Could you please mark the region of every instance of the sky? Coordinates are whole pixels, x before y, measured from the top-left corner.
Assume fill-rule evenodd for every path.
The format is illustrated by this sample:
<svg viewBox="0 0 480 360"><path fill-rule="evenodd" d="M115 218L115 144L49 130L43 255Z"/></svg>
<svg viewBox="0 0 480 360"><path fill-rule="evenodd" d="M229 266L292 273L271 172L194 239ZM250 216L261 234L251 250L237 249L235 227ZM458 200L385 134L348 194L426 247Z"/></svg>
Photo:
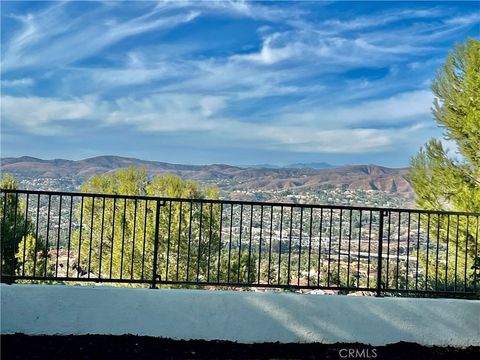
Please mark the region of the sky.
<svg viewBox="0 0 480 360"><path fill-rule="evenodd" d="M326 162L337 165L352 164L376 164L393 167L407 166L412 155L431 137L442 137L442 132L431 116L432 99L431 83L450 50L469 37L480 38L480 2L183 2L148 1L144 2L25 2L1 1L1 157L26 155L47 159L59 158L78 159L107 154L186 164L265 164L285 165L291 163Z"/></svg>

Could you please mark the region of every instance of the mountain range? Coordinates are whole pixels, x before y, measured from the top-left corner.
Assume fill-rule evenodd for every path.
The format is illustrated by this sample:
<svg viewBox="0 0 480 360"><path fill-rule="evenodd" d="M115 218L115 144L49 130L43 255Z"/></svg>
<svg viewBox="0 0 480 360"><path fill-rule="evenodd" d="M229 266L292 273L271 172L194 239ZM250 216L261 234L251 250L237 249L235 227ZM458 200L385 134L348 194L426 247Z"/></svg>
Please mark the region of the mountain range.
<svg viewBox="0 0 480 360"><path fill-rule="evenodd" d="M100 156L79 160L68 160L62 159L46 160L26 156L15 158L1 158L1 170L8 172L20 178L75 178L83 180L93 175L107 173L119 169L133 166L146 168L149 174L174 174L186 179L191 179L203 183L215 183L220 189L228 191L241 190L270 190L307 189L328 186L349 189L378 190L410 196L414 193L412 187L407 177L408 168L390 168L374 165L355 165L336 167L315 168L306 164L292 164L290 168L246 167L232 166L223 164L201 165L184 165L115 156Z"/></svg>
<svg viewBox="0 0 480 360"><path fill-rule="evenodd" d="M333 165L325 162L312 162L310 163L294 163L282 166L270 164L266 163L267 164L242 165L238 165L238 167L243 168L308 168L319 169L337 167Z"/></svg>

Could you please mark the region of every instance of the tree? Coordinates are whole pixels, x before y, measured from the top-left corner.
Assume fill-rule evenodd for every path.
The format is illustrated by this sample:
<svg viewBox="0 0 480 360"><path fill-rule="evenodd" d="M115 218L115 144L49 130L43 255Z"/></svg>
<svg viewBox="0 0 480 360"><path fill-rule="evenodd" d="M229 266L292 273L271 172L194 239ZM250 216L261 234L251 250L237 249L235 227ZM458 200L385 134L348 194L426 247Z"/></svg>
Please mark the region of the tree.
<svg viewBox="0 0 480 360"><path fill-rule="evenodd" d="M448 209L473 212L480 211L480 41L472 39L461 45L457 46L454 52L450 52L442 69L438 71L436 79L433 83L432 89L436 97L433 108L433 114L436 121L444 130L445 139L454 142L459 154L458 158L450 157L439 139L431 139L412 160L409 174L417 195L417 203L421 208L432 209Z"/></svg>
<svg viewBox="0 0 480 360"><path fill-rule="evenodd" d="M22 199L19 194L13 193L3 192L0 202L0 218L2 222L2 275L15 275L34 276L33 268L36 268L36 275L43 275L45 268L49 274L50 267L45 267L44 244L41 238L35 239L34 235L35 231L35 226L26 211L26 199ZM18 183L14 177L4 172L0 186L4 190L16 190L18 187Z"/></svg>
<svg viewBox="0 0 480 360"><path fill-rule="evenodd" d="M432 86L435 97L432 112L436 121L444 130L444 138L454 144L458 153L455 157L450 155L440 140L432 138L411 161L409 176L416 193L417 204L420 208L438 210L452 210L470 212L480 212L480 40L469 39L464 44L458 45L448 55L446 62L438 72ZM447 238L457 246L460 254L464 254L469 268L477 263L475 245L476 227L472 220L469 225L466 219L451 218L449 234L445 229L447 218L440 218L441 226L435 226L433 232L436 237L436 229L441 229L439 237L445 243ZM450 233L456 229L457 233Z"/></svg>
<svg viewBox="0 0 480 360"><path fill-rule="evenodd" d="M17 194L4 192L1 198L0 207L0 216L2 223L2 275L15 275L17 269L19 265L16 256L19 248L19 244L26 235L32 232L33 226L29 220L25 215L24 201L21 200ZM18 188L18 183L15 178L4 172L1 183L1 189L14 190Z"/></svg>
<svg viewBox="0 0 480 360"><path fill-rule="evenodd" d="M43 255L45 250L43 241L39 241L31 234L26 234L22 239L22 240L19 244L17 253L15 255L16 260L18 265L16 271L16 275L27 276L51 276L54 272L54 266L48 262L46 257ZM33 282L29 280L19 281L22 282Z"/></svg>
<svg viewBox="0 0 480 360"><path fill-rule="evenodd" d="M195 199L218 199L218 191L212 187L200 188L196 182L183 180L177 176L172 175L148 177L144 169L129 168L100 176L94 176L82 185L81 192L88 193L111 194L173 198L193 199L193 201L174 201L115 198L106 198L86 196L76 210L76 217L81 225L72 238L72 249L75 255L77 273L93 277L100 277L118 279L151 280L153 276L155 244L157 244L157 262L156 274L160 280L181 281L215 281L224 279L227 271L224 260L221 255L220 228L220 205L208 202L196 202ZM158 204L158 241L155 240Z"/></svg>

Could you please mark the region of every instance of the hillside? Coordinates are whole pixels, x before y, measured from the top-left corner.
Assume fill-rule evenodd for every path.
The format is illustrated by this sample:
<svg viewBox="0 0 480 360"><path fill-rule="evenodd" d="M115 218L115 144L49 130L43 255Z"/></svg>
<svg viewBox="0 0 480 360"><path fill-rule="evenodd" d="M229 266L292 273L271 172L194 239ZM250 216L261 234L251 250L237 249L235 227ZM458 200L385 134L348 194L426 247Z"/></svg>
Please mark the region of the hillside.
<svg viewBox="0 0 480 360"><path fill-rule="evenodd" d="M183 165L114 156L99 156L76 161L60 159L44 160L31 157L7 158L1 158L1 170L11 173L21 179L64 178L75 178L82 181L95 174L102 174L131 166L144 167L151 174L176 174L183 178L196 180L202 183L215 183L223 190L227 191L238 190L242 191L255 190L266 190L313 189L321 187L329 187L349 189L376 190L405 195L409 197L414 193L406 175L408 170L404 168L397 169L371 165L358 165L330 168L243 168L221 164L205 165Z"/></svg>

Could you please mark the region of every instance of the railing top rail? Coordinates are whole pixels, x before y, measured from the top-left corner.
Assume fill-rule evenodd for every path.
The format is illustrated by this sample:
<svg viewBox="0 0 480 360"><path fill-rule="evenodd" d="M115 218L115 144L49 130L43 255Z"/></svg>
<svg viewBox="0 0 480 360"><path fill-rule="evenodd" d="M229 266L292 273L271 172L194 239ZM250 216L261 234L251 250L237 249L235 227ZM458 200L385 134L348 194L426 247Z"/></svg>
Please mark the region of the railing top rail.
<svg viewBox="0 0 480 360"><path fill-rule="evenodd" d="M247 205L260 206L273 206L291 208L340 209L351 210L376 211L397 212L403 212L419 214L434 214L443 215L480 217L480 213L438 210L413 209L403 208L380 207L358 206L319 204L304 204L280 202L266 202L254 201L232 200L192 198L179 198L169 197L147 196L133 195L111 194L55 191L39 190L11 189L0 188L0 192L6 193L29 194L49 195L58 196L93 197L112 198L123 199L157 201L197 202L217 204Z"/></svg>

